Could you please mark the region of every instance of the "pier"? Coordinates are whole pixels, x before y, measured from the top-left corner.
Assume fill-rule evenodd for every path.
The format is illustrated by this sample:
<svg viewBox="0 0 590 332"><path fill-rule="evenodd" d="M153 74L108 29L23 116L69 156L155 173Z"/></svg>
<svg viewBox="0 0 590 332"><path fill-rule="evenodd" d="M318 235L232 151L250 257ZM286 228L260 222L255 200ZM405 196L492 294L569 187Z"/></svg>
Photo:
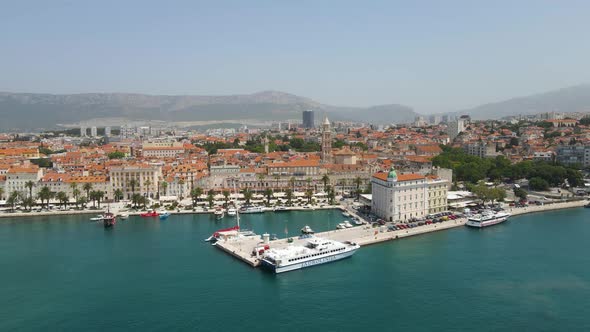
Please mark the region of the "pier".
<svg viewBox="0 0 590 332"><path fill-rule="evenodd" d="M342 242L349 241L364 246L403 238L422 234L449 229L465 225L467 219L463 218L433 224L420 226L413 228L394 231L388 231L386 226L373 227L368 224L345 229L316 233L315 236ZM254 248L262 246L263 242L259 236L254 236L223 241L218 241L216 245L218 248L239 259L251 266L256 267L260 265L259 259L253 255ZM287 239L281 239L270 241L268 245L272 248L282 248L291 245L304 245L307 240L292 236L293 242L289 243Z"/></svg>

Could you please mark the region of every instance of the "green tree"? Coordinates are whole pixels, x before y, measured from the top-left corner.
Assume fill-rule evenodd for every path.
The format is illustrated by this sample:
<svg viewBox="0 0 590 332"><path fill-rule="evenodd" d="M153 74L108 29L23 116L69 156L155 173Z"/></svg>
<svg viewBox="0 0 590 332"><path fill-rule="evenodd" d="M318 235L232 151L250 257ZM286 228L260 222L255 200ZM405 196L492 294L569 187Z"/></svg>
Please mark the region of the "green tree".
<svg viewBox="0 0 590 332"><path fill-rule="evenodd" d="M11 212L13 212L17 203L18 203L19 199L19 194L17 191L13 191L8 197L6 203L7 204L11 207Z"/></svg>
<svg viewBox="0 0 590 332"><path fill-rule="evenodd" d="M200 197L203 193L203 189L199 187L195 187L197 188L192 189L190 193L190 194L192 201L193 208L196 206L198 201Z"/></svg>
<svg viewBox="0 0 590 332"><path fill-rule="evenodd" d="M135 189L138 185L138 183L136 179L133 178L128 181L127 185L131 187L132 197L135 193Z"/></svg>
<svg viewBox="0 0 590 332"><path fill-rule="evenodd" d="M122 190L120 189L116 189L114 192L114 198L116 202L118 202L123 198L124 194Z"/></svg>
<svg viewBox="0 0 590 332"><path fill-rule="evenodd" d="M57 192L56 196L57 200L61 203L63 208L65 209L67 206L68 200L69 202L69 198L68 196L65 192L61 191L59 192Z"/></svg>
<svg viewBox="0 0 590 332"><path fill-rule="evenodd" d="M207 199L209 206L209 208L212 208L214 204L214 192L213 190L209 190L207 194Z"/></svg>
<svg viewBox="0 0 590 332"><path fill-rule="evenodd" d="M223 190L222 193L223 197L224 196L225 205L227 208L228 204L230 193L228 190Z"/></svg>
<svg viewBox="0 0 590 332"><path fill-rule="evenodd" d="M28 189L29 193L29 198L31 198L31 200L33 196L32 191L35 184L33 181L30 180L25 183L25 187Z"/></svg>
<svg viewBox="0 0 590 332"><path fill-rule="evenodd" d="M264 196L266 197L266 205L268 206L270 205L270 201L273 195L273 190L270 188L266 188L264 192Z"/></svg>
<svg viewBox="0 0 590 332"><path fill-rule="evenodd" d="M334 205L335 203L335 194L334 189L330 186L328 186L327 189L327 197L330 205Z"/></svg>
<svg viewBox="0 0 590 332"><path fill-rule="evenodd" d="M151 197L150 196L150 187L152 183L151 182L149 179L146 179L144 182L145 188L146 186L147 194L147 198Z"/></svg>
<svg viewBox="0 0 590 332"><path fill-rule="evenodd" d="M324 191L326 191L327 186L330 181L330 179L328 175L329 174L324 174L321 179L321 180L323 183Z"/></svg>
<svg viewBox="0 0 590 332"><path fill-rule="evenodd" d="M514 195L521 200L526 200L528 194L527 193L524 189L520 188L514 188L513 191L514 191Z"/></svg>
<svg viewBox="0 0 590 332"><path fill-rule="evenodd" d="M108 154L108 156L109 159L121 159L125 157L125 154L123 152L119 151L115 151Z"/></svg>
<svg viewBox="0 0 590 332"><path fill-rule="evenodd" d="M304 195L307 200L308 204L311 204L311 201L313 197L313 190L309 189L305 191Z"/></svg>
<svg viewBox="0 0 590 332"><path fill-rule="evenodd" d="M290 207L292 204L293 192L291 188L287 188L285 191L286 199L287 199L287 203Z"/></svg>
<svg viewBox="0 0 590 332"><path fill-rule="evenodd" d="M4 189L2 188L0 188L0 199L2 199L4 195Z"/></svg>
<svg viewBox="0 0 590 332"><path fill-rule="evenodd" d="M142 202L143 196L141 194L137 193L132 195L132 202L133 208L137 208Z"/></svg>
<svg viewBox="0 0 590 332"><path fill-rule="evenodd" d="M44 201L46 204L47 209L49 209L49 203L50 199L54 196L54 194L50 189L49 187L45 186L43 186L39 191L38 195L37 193L37 197L41 202L42 205Z"/></svg>
<svg viewBox="0 0 590 332"><path fill-rule="evenodd" d="M548 190L549 188L549 182L542 178L538 177L534 177L529 180L529 188L533 190L544 191Z"/></svg>
<svg viewBox="0 0 590 332"><path fill-rule="evenodd" d="M253 194L251 190L247 188L245 188L242 192L242 193L244 197L245 203L246 205L250 205L250 202L253 196Z"/></svg>
<svg viewBox="0 0 590 332"><path fill-rule="evenodd" d="M90 196L90 192L93 188L92 184L87 182L88 183L84 183L83 188L83 189L86 193L86 197L89 202L91 200Z"/></svg>
<svg viewBox="0 0 590 332"><path fill-rule="evenodd" d="M160 189L158 193L158 199L160 196L160 190L161 190L166 194L167 192L168 182L164 181L162 181L159 188Z"/></svg>

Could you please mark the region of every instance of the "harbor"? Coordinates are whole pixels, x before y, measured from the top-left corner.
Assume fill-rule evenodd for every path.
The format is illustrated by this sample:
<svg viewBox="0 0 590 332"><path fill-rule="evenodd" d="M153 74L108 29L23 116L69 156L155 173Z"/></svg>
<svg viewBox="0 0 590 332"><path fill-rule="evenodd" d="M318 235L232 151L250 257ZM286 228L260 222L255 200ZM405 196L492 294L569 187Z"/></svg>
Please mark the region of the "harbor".
<svg viewBox="0 0 590 332"><path fill-rule="evenodd" d="M401 239L409 237L461 227L467 223L467 218L460 218L453 220L449 220L439 223L417 226L419 227L390 231L386 225L372 225L368 223L360 226L342 229L331 230L315 233L316 237L343 242L351 242L363 246ZM244 236L216 242L214 246L228 254L253 267L259 267L261 263L260 257L256 254L257 248L266 245L271 248L281 249L290 246L303 246L307 241L307 236L295 236L287 238L266 241L260 236ZM519 208L508 208L507 212L514 216L531 213L579 207L584 206L586 201L581 200L577 201L555 203L538 206L530 206ZM352 217L360 219L361 217L352 210L341 209Z"/></svg>

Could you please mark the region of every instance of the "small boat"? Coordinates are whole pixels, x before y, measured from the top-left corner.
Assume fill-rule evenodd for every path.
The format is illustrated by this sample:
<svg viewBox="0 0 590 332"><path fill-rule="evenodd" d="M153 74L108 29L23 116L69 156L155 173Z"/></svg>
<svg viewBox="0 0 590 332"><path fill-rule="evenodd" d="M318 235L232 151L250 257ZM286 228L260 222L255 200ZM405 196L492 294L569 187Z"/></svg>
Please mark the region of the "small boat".
<svg viewBox="0 0 590 332"><path fill-rule="evenodd" d="M236 216L237 210L234 208L230 208L227 210L227 214L230 216Z"/></svg>
<svg viewBox="0 0 590 332"><path fill-rule="evenodd" d="M125 212L121 212L123 213L119 213L118 216L120 219L125 220L129 218L129 214Z"/></svg>
<svg viewBox="0 0 590 332"><path fill-rule="evenodd" d="M343 223L339 223L336 227L338 229L345 229L346 227L347 226Z"/></svg>
<svg viewBox="0 0 590 332"><path fill-rule="evenodd" d="M585 205L584 204L584 208L590 208L590 203L589 203Z"/></svg>
<svg viewBox="0 0 590 332"><path fill-rule="evenodd" d="M107 228L113 227L116 223L116 218L114 214L109 212L108 212L104 214L102 219L104 227Z"/></svg>
<svg viewBox="0 0 590 332"><path fill-rule="evenodd" d="M342 216L346 217L350 217L351 216L350 213L346 212L348 211L343 211L342 214Z"/></svg>
<svg viewBox="0 0 590 332"><path fill-rule="evenodd" d="M345 221L344 224L345 227L348 228L352 228L353 226L349 221Z"/></svg>
<svg viewBox="0 0 590 332"><path fill-rule="evenodd" d="M214 216L215 216L217 220L222 219L224 217L224 213L223 209L219 208L216 208L214 212Z"/></svg>
<svg viewBox="0 0 590 332"><path fill-rule="evenodd" d="M159 219L162 220L166 220L171 214L167 211L165 211L159 214Z"/></svg>
<svg viewBox="0 0 590 332"><path fill-rule="evenodd" d="M239 234L240 228L239 226L236 226L232 227L218 230L212 234L209 238L205 239L205 241L214 243L218 241L221 237L226 236L234 236Z"/></svg>
<svg viewBox="0 0 590 332"><path fill-rule="evenodd" d="M275 208L274 211L275 212L285 212L289 210L284 206L279 206Z"/></svg>
<svg viewBox="0 0 590 332"><path fill-rule="evenodd" d="M312 234L315 232L307 225L305 226L301 229L301 233L304 234Z"/></svg>
<svg viewBox="0 0 590 332"><path fill-rule="evenodd" d="M157 211L153 210L152 211L148 211L140 214L141 217L155 217L159 216L159 213Z"/></svg>
<svg viewBox="0 0 590 332"><path fill-rule="evenodd" d="M263 213L264 211L262 207L256 206L244 206L239 209L239 213L244 214Z"/></svg>
<svg viewBox="0 0 590 332"><path fill-rule="evenodd" d="M89 219L91 220L89 221L102 221L104 217L103 215L98 215Z"/></svg>
<svg viewBox="0 0 590 332"><path fill-rule="evenodd" d="M277 238L276 234L271 234L270 240L272 241L277 240L278 240L278 236Z"/></svg>
<svg viewBox="0 0 590 332"><path fill-rule="evenodd" d="M354 225L358 226L363 225L363 222L356 218L354 218L352 222Z"/></svg>

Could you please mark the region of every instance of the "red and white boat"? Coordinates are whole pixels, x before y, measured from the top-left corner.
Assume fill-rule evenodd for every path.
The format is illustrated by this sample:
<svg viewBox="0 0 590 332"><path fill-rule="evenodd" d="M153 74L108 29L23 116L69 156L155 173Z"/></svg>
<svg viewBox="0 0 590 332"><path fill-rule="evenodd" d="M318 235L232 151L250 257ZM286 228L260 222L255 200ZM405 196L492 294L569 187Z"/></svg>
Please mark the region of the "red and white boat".
<svg viewBox="0 0 590 332"><path fill-rule="evenodd" d="M140 214L141 217L158 217L159 215L159 213L158 212L154 210L155 211L151 211L145 212Z"/></svg>

